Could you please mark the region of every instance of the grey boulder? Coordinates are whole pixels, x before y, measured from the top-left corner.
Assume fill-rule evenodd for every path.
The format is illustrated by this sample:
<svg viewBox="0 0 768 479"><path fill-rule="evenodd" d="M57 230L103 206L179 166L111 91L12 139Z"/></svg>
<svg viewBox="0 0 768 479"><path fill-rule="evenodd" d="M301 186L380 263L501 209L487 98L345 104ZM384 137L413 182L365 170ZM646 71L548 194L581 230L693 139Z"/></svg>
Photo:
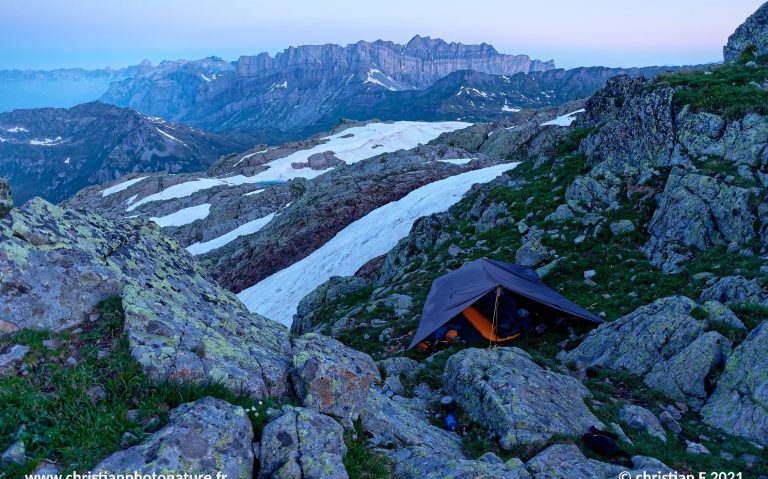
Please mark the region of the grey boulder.
<svg viewBox="0 0 768 479"><path fill-rule="evenodd" d="M226 474L228 479L252 479L254 470L253 433L251 423L243 409L218 399L207 397L192 403L184 404L171 411L168 424L138 445L111 455L92 468L92 473L128 474L137 471L146 474L158 473L193 474L209 474L215 477L217 473Z"/></svg>
<svg viewBox="0 0 768 479"><path fill-rule="evenodd" d="M380 373L370 356L350 348L331 338L315 333L309 333L293 340L293 367L291 374L295 391L302 405L341 419L346 427L351 427L353 421L357 420L363 407L367 401L371 385L381 381Z"/></svg>
<svg viewBox="0 0 768 479"><path fill-rule="evenodd" d="M585 405L584 399L590 396L589 391L575 378L547 370L536 364L527 353L517 348L473 349L460 351L449 358L443 376L443 389L454 397L465 412L474 420L499 437L502 447L509 449L516 445L543 442L557 434L580 435L587 431L590 426L604 427Z"/></svg>
<svg viewBox="0 0 768 479"><path fill-rule="evenodd" d="M559 479L563 478L576 479L617 479L622 472L628 471L628 467L602 462L588 458L574 445L557 444L549 447L528 461L525 466L534 479ZM661 472L671 472L669 468L658 460L642 456L633 456L632 461L633 466L630 471L634 474L640 474L644 471L654 474Z"/></svg>
<svg viewBox="0 0 768 479"><path fill-rule="evenodd" d="M658 418L649 410L639 406L633 405L624 405L620 410L619 415L619 419L633 430L648 434L656 438L665 443L667 442L666 434Z"/></svg>
<svg viewBox="0 0 768 479"><path fill-rule="evenodd" d="M259 464L258 479L346 479L348 476L343 464L343 459L347 452L343 427L330 417L305 408L284 407L283 414L268 423L263 429L259 449Z"/></svg>
<svg viewBox="0 0 768 479"><path fill-rule="evenodd" d="M715 390L701 411L704 421L709 425L720 428L732 434L744 437L763 445L768 446L768 321L763 321L734 351L727 363Z"/></svg>

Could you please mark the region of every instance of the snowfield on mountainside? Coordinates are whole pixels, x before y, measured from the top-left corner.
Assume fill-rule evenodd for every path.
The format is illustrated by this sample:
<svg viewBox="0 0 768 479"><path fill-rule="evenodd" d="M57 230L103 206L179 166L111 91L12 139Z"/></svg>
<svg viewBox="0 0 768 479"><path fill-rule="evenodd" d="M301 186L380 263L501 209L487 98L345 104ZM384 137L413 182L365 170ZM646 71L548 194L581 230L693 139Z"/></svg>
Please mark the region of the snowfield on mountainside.
<svg viewBox="0 0 768 479"><path fill-rule="evenodd" d="M182 198L203 190L215 187L228 185L232 186L289 180L296 178L314 178L332 169L316 170L307 167L295 168L293 163L305 163L313 155L326 152L333 152L335 156L348 164L356 163L380 154L413 148L421 144L425 144L445 133L469 127L471 123L459 122L426 122L400 121L392 123L371 123L363 126L348 128L336 134L323 138L326 142L308 149L295 152L285 157L273 160L265 165L268 169L253 176L236 175L223 178L201 178L172 186L154 194L142 198L129 206L126 211L132 211L146 203ZM241 161L251 155L246 155Z"/></svg>
<svg viewBox="0 0 768 479"><path fill-rule="evenodd" d="M460 200L473 184L489 182L501 174L516 167L518 163L507 163L459 174L418 188L399 200L392 202L373 211L364 217L350 224L324 245L305 258L274 274L237 295L249 309L286 325L290 325L301 299L331 277L352 275L369 260L386 253L402 238L406 236L417 218L444 211Z"/></svg>

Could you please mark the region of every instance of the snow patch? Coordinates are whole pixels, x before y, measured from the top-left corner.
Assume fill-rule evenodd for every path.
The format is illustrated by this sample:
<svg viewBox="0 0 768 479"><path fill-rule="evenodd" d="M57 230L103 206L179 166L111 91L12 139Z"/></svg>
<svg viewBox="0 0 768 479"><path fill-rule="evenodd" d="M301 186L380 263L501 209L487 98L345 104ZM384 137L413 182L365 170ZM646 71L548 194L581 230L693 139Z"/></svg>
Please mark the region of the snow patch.
<svg viewBox="0 0 768 479"><path fill-rule="evenodd" d="M298 304L301 299L331 277L353 275L360 267L373 258L386 253L395 246L399 240L407 235L416 219L423 216L444 211L460 200L473 184L489 182L504 172L514 168L519 163L507 163L467 172L428 184L411 192L399 200L383 206L347 226L329 241L305 258L263 280L238 294L239 298L249 309L286 325L290 325Z"/></svg>
<svg viewBox="0 0 768 479"><path fill-rule="evenodd" d="M503 112L512 112L512 113L521 111L521 109L520 108L510 107L509 105L505 104L504 104L501 110Z"/></svg>
<svg viewBox="0 0 768 479"><path fill-rule="evenodd" d="M160 217L152 217L149 219L161 227L173 227L186 225L202 219L206 218L210 212L211 204L207 203L182 209L170 214Z"/></svg>
<svg viewBox="0 0 768 479"><path fill-rule="evenodd" d="M71 158L69 157L64 160L64 164L69 165L71 160Z"/></svg>
<svg viewBox="0 0 768 479"><path fill-rule="evenodd" d="M286 81L281 82L283 83L274 83L269 87L268 91L273 91L277 89L287 89L288 87L288 82Z"/></svg>
<svg viewBox="0 0 768 479"><path fill-rule="evenodd" d="M549 121L543 123L539 126L569 126L576 120L576 116L584 112L586 109L580 109L573 112L561 116Z"/></svg>
<svg viewBox="0 0 768 479"><path fill-rule="evenodd" d="M379 78L382 78L390 82L395 83L393 79L379 70L371 68L368 72L367 77L363 84L373 84L378 85L387 89L391 91L398 91L397 88L387 84Z"/></svg>
<svg viewBox="0 0 768 479"><path fill-rule="evenodd" d="M56 146L68 142L68 140L62 140L62 136L58 136L54 139L48 138L41 140L36 140L34 139L29 142L31 145L40 146Z"/></svg>
<svg viewBox="0 0 768 479"><path fill-rule="evenodd" d="M264 227L274 218L275 214L273 213L264 217L248 222L225 234L211 240L204 242L198 242L193 244L186 248L188 252L194 255L200 255L221 247L231 242L240 237L255 233Z"/></svg>
<svg viewBox="0 0 768 479"><path fill-rule="evenodd" d="M182 141L178 139L164 131L156 127L156 130L163 135L173 141L180 143L185 146L189 146L187 144Z"/></svg>
<svg viewBox="0 0 768 479"><path fill-rule="evenodd" d="M224 180L209 178L199 178L199 179L171 186L157 193L149 195L143 198L129 207L126 211L132 211L138 207L149 202L175 199L190 196L198 191L218 186L229 184Z"/></svg>
<svg viewBox="0 0 768 479"><path fill-rule="evenodd" d="M30 131L25 128L16 126L18 127L14 127L6 129L7 132L12 133L19 133L24 132L26 133Z"/></svg>
<svg viewBox="0 0 768 479"><path fill-rule="evenodd" d="M149 177L147 176L143 176L119 183L101 191L102 197L106 197L113 194L118 192L123 191L133 185Z"/></svg>
<svg viewBox="0 0 768 479"><path fill-rule="evenodd" d="M465 158L461 159L443 159L437 161L448 163L456 165L463 165L467 164L477 158Z"/></svg>
<svg viewBox="0 0 768 479"><path fill-rule="evenodd" d="M238 175L221 178L202 178L172 186L162 191L143 198L131 206L127 212L149 202L168 200L189 196L199 191L219 186L236 186L246 184L277 182L283 182L296 178L314 178L330 170L314 170L310 168L293 168L292 163L307 163L309 157L315 154L330 151L334 152L336 157L348 164L354 163L384 153L389 153L403 149L407 150L429 142L444 133L466 128L473 124L462 122L430 122L401 121L392 123L373 123L363 126L349 128L338 133L324 138L327 142L306 150L300 150L282 158L276 159L266 164L267 169L253 176ZM377 145L381 146L372 150Z"/></svg>
<svg viewBox="0 0 768 479"><path fill-rule="evenodd" d="M264 189L259 189L248 193L246 193L242 196L250 196L258 194L266 190Z"/></svg>

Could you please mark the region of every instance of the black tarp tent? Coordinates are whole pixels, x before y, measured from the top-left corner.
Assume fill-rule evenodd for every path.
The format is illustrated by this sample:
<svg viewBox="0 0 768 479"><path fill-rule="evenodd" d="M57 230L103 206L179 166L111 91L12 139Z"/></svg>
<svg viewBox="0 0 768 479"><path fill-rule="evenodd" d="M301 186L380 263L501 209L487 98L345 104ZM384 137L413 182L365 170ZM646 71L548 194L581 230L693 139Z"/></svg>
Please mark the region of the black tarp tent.
<svg viewBox="0 0 768 479"><path fill-rule="evenodd" d="M428 337L435 331L499 286L512 293L560 312L567 316L595 323L604 323L601 319L577 304L567 299L544 284L535 271L531 268L497 261L486 258L482 258L465 264L460 268L437 279L433 283L422 312L419 325L409 349Z"/></svg>

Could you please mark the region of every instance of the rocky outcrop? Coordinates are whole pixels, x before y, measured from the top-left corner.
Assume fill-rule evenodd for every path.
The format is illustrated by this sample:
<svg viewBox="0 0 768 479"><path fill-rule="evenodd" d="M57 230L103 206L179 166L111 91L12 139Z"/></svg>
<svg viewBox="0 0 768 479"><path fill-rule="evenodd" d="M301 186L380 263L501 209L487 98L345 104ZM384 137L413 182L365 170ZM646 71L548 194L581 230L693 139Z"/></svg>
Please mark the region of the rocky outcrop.
<svg viewBox="0 0 768 479"><path fill-rule="evenodd" d="M668 87L660 87L651 91L647 80L622 77L613 80L606 94L612 99L622 97L621 107L614 111L615 117L596 133L586 138L581 144L581 149L587 156L592 166L601 163L604 169L616 175L620 175L626 172L634 172L642 177L651 174L653 169L672 165L675 136L674 122L673 89ZM605 118L597 111L591 111L600 106L600 102L591 100L587 104L587 123L592 116Z"/></svg>
<svg viewBox="0 0 768 479"><path fill-rule="evenodd" d="M328 302L332 302L342 296L350 294L365 288L367 284L365 280L357 276L341 277L336 277L331 278L327 281L319 286L300 301L297 308L297 312L291 325L291 332L295 335L300 335L312 330L314 324L313 320L314 312Z"/></svg>
<svg viewBox="0 0 768 479"><path fill-rule="evenodd" d="M587 408L584 401L591 393L575 378L547 370L536 364L526 352L516 348L502 348L497 350L466 349L455 354L448 360L443 377L443 389L454 397L465 412L474 420L499 437L501 446L508 449L518 445L545 441L556 434L581 435L592 426L603 427L602 423Z"/></svg>
<svg viewBox="0 0 768 479"><path fill-rule="evenodd" d="M372 359L367 355L347 347L335 340L315 333L309 333L294 340L293 368L291 374L295 391L302 405L341 419L346 426L351 426L353 421L357 420L368 398L371 384L381 380L378 369Z"/></svg>
<svg viewBox="0 0 768 479"><path fill-rule="evenodd" d="M741 25L736 30L729 38L727 43L723 51L724 58L726 62L732 62L738 60L743 53L747 52L757 55L763 55L768 54L768 4L764 4Z"/></svg>
<svg viewBox="0 0 768 479"><path fill-rule="evenodd" d="M589 333L579 346L558 356L563 362L586 367L604 367L612 369L625 369L636 375L643 375L649 372L658 362L672 357L683 349L704 332L707 323L690 315L697 306L695 302L685 297L674 296L658 300L614 321L603 324Z"/></svg>
<svg viewBox="0 0 768 479"><path fill-rule="evenodd" d="M718 377L714 376L722 369L731 353L731 342L720 334L712 330L701 335L692 342L682 351L666 361L658 362L643 380L646 384L664 393L672 399L685 402L695 409L701 408L712 390L711 386Z"/></svg>
<svg viewBox="0 0 768 479"><path fill-rule="evenodd" d="M598 461L594 459L590 459L583 455L577 446L573 445L558 444L549 447L524 464L526 468L534 479L557 479L565 477L572 479L614 479L624 472L630 472L634 478L645 471L651 474L657 474L663 472L671 472L671 469L656 459L642 456L632 456L632 467L630 471L627 467Z"/></svg>
<svg viewBox="0 0 768 479"><path fill-rule="evenodd" d="M741 276L727 276L721 278L702 292L701 297L702 300L714 300L726 304L730 304L751 303L768 306L768 291L761 286L760 282L756 279L748 280Z"/></svg>
<svg viewBox="0 0 768 479"><path fill-rule="evenodd" d="M113 474L131 474L137 471L146 474L191 474L216 476L219 472L229 478L252 479L254 471L253 433L251 424L244 410L221 400L208 397L192 403L185 404L171 411L168 424L138 445L111 455L89 470L94 474L102 473Z"/></svg>
<svg viewBox="0 0 768 479"><path fill-rule="evenodd" d="M256 397L285 396L289 393L288 374L290 346L285 328L265 318L250 313L234 296L210 280L196 263L173 241L162 235L157 227L145 221L112 222L95 215L57 207L36 198L12 211L9 217L0 222L0 330L10 332L23 328L58 331L77 325L89 317L96 305L111 296L122 296L126 331L132 355L154 379L163 380L217 381Z"/></svg>
<svg viewBox="0 0 768 479"><path fill-rule="evenodd" d="M768 354L768 321L763 321L734 351L728 362L714 392L701 412L705 422L710 425L720 428L732 434L748 438L765 446L768 445L768 374Z"/></svg>
<svg viewBox="0 0 768 479"><path fill-rule="evenodd" d="M264 427L259 445L259 462L258 479L278 478L283 479L346 479L348 476L343 464L347 449L344 439L344 430L338 423L328 416L313 411L309 409L285 407L280 416L272 420Z"/></svg>
<svg viewBox="0 0 768 479"><path fill-rule="evenodd" d="M651 238L645 246L644 251L654 265L669 273L680 271L679 263L685 258L681 253L690 247L700 250L705 250L717 245L734 245L738 248L747 248L756 241L755 223L757 219L754 214L750 205L751 191L740 187L726 185L711 177L698 174L690 174L680 170L674 170L670 175L663 193L660 197L658 206L648 227Z"/></svg>
<svg viewBox="0 0 768 479"><path fill-rule="evenodd" d="M345 162L337 158L332 151L325 151L327 152L317 153L310 156L309 157L306 162L297 162L290 164L294 169L308 168L315 170L324 170L345 164Z"/></svg>
<svg viewBox="0 0 768 479"><path fill-rule="evenodd" d="M705 332L710 322L723 323L722 315L733 314L726 308L711 309L707 319L696 319L694 311L700 307L687 297L674 296L658 300L610 323L606 323L589 333L582 343L573 350L560 353L557 357L567 364L578 367L603 367L615 370L625 369L631 373L643 377L646 384L659 390L673 398L685 402L695 408L700 408L707 399L713 377L722 367L730 353L731 343L717 332ZM698 310L706 315L706 310Z"/></svg>

